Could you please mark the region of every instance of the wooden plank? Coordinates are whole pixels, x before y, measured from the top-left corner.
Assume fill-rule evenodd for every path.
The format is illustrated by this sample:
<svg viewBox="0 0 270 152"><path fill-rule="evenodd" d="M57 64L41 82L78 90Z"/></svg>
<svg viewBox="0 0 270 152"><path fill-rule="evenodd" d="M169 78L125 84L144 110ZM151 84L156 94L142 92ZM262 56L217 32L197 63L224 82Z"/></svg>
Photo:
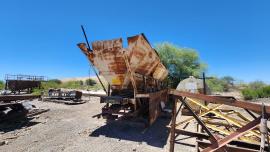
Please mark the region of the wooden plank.
<svg viewBox="0 0 270 152"><path fill-rule="evenodd" d="M193 98L201 100L203 100L209 103L222 104L233 106L246 109L251 110L255 112L260 113L262 112L261 106L262 105L249 102L242 101L236 100L232 100L224 98L212 96L202 95L204 94L198 94L186 92L179 91L172 89L170 90L170 94L179 97L186 97ZM266 113L270 114L270 106L265 106L266 110Z"/></svg>

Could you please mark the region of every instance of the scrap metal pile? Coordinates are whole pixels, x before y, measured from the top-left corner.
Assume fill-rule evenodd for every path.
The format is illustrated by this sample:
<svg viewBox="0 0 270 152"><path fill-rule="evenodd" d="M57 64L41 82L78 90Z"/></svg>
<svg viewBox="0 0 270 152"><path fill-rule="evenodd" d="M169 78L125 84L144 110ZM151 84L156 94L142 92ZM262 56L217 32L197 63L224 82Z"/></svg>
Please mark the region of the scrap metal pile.
<svg viewBox="0 0 270 152"><path fill-rule="evenodd" d="M267 122L270 112L270 106L261 105L244 101L240 101L233 98L229 98L220 96L212 96L179 91L175 90L171 90L169 93L174 97L174 102L173 115L171 125L171 130L170 151L174 152L174 145L177 141L177 136L180 134L190 136L197 137L197 145L199 150L204 152L217 151L239 151L252 152L260 150L264 151L268 150L269 144L269 130L267 126ZM177 122L177 116L181 116L181 111L183 107L187 108L193 117L189 117L182 121ZM193 130L188 126L194 122L201 126L201 129L195 129L193 126ZM196 113L192 104L200 107L201 111Z"/></svg>
<svg viewBox="0 0 270 152"><path fill-rule="evenodd" d="M41 109L37 108L33 105L28 102L27 101L38 98L41 96L31 95L1 95L0 98L0 122L5 121L10 121L23 118L30 117L37 115L44 112L48 111L50 109Z"/></svg>
<svg viewBox="0 0 270 152"><path fill-rule="evenodd" d="M43 101L49 101L58 103L71 104L69 105L80 104L85 103L85 101L81 100L82 96L82 92L81 91L66 89L49 89L47 95L43 95L42 98Z"/></svg>

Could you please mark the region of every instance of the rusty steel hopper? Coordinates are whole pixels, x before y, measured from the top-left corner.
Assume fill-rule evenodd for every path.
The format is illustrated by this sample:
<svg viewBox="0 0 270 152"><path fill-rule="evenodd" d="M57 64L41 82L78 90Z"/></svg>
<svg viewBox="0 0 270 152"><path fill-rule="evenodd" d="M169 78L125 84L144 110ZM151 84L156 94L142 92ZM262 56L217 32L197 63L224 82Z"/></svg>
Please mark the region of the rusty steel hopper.
<svg viewBox="0 0 270 152"><path fill-rule="evenodd" d="M163 81L167 76L168 72L164 65L161 62L158 53L151 46L144 34L128 37L128 47L123 49L123 42L121 38L117 39L102 41L97 41L92 43L92 51L88 44L88 49L85 43L79 43L78 46L88 58L90 62L94 65L99 72L99 75L102 75L109 84L109 90L103 89L107 92L108 96L104 97L101 97L101 103L107 103L102 110L102 116L116 114L131 114L133 115L144 114L148 115L149 122L152 124L158 116L160 110L159 105L161 101L167 101L166 91L162 90L166 88ZM157 93L156 97L148 98L141 98L141 94L153 93Z"/></svg>
<svg viewBox="0 0 270 152"><path fill-rule="evenodd" d="M102 75L111 86L113 90L130 89L132 86L132 79L134 79L134 87L140 92L145 92L143 77L148 78L152 78L156 81L162 81L166 78L168 74L167 70L161 62L159 57L157 53L151 46L144 35L142 34L128 38L128 47L123 49L122 38L112 40L102 41L97 41L92 43L92 47L93 51L89 51L84 43L77 44L80 48L88 58L99 71L99 74ZM148 83L148 89L153 86L155 82ZM133 76L133 78L130 77Z"/></svg>

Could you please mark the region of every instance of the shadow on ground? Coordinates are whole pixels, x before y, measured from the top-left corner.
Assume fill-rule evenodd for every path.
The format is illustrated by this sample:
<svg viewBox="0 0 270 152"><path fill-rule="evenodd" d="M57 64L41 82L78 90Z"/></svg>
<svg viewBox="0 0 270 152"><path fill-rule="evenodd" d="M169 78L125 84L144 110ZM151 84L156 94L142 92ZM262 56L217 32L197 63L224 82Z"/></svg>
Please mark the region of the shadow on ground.
<svg viewBox="0 0 270 152"><path fill-rule="evenodd" d="M97 137L101 135L104 136L111 138L115 138L121 140L127 140L137 142L144 142L148 144L149 145L157 147L162 148L166 145L169 134L169 130L166 126L170 123L170 118L166 117L167 116L163 116L158 118L154 124L147 128L141 123L137 123L133 121L129 120L116 120L109 123L99 128L92 132L89 136L93 137Z"/></svg>
<svg viewBox="0 0 270 152"><path fill-rule="evenodd" d="M8 121L4 121L0 122L0 132L4 132L5 133L19 129L28 127L33 126L41 122L36 122L30 121L33 119L31 118L23 118L21 119L12 120Z"/></svg>

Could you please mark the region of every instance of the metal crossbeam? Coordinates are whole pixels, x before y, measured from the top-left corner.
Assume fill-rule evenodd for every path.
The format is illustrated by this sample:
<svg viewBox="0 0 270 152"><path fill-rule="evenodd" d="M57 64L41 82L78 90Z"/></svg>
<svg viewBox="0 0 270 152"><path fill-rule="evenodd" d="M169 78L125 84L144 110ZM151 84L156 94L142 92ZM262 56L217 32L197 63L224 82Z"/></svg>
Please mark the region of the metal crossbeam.
<svg viewBox="0 0 270 152"><path fill-rule="evenodd" d="M179 91L171 89L170 92L170 94L176 96L181 97L179 96L193 98L206 101L207 103L222 104L228 105L241 108L247 109L261 114L262 111L261 106L261 105L249 102L242 101L236 100L227 99L219 97L205 95L203 94L198 94L186 92ZM270 106L265 106L266 112L266 113L270 114Z"/></svg>

